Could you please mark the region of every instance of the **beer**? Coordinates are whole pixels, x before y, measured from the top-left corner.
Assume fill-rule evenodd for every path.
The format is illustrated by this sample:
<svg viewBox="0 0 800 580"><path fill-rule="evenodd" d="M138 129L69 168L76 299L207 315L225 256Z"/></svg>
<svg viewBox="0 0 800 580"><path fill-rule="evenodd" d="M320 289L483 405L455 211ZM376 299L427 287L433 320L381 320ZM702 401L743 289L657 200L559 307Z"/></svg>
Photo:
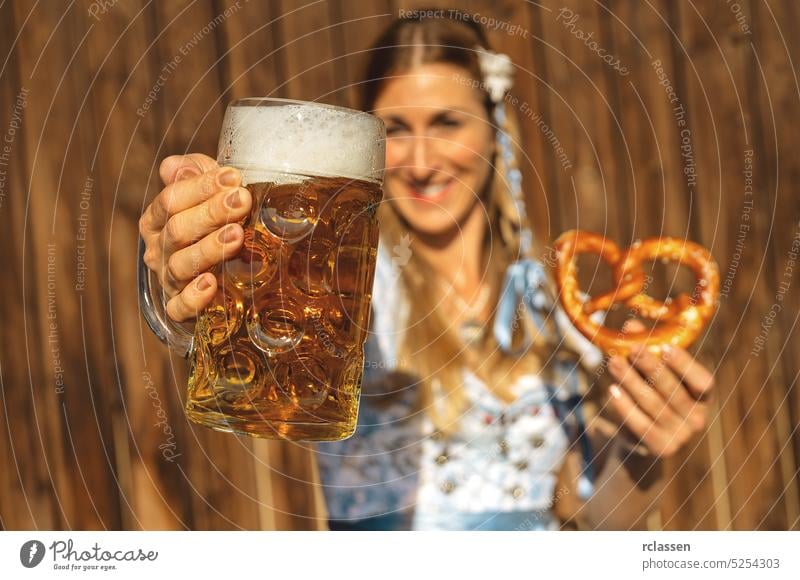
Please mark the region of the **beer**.
<svg viewBox="0 0 800 580"><path fill-rule="evenodd" d="M185 411L190 420L213 429L262 437L298 440L339 440L351 435L355 429L363 367L363 347L367 332L378 242L377 204L381 201L386 139L384 122L373 115L340 107L284 99L252 98L235 101L227 107L219 142L217 163L238 168L253 199L252 210L242 225L246 236L240 252L223 260L214 271L219 285L213 301L201 312L192 333L165 317L163 303L152 291L151 272L144 263L144 242L139 247L139 295L142 312L151 329L165 342L192 361Z"/></svg>
<svg viewBox="0 0 800 580"><path fill-rule="evenodd" d="M277 436L293 439L337 440L351 435L355 426L363 361L363 344L367 332L378 235L376 209L382 195L379 185L365 181L310 176L299 183L258 182L247 186L253 197L254 210L246 224L243 251L217 268L219 289L214 301L200 317L195 330L195 355L185 411L192 420L219 429L262 434L265 429L274 429Z"/></svg>

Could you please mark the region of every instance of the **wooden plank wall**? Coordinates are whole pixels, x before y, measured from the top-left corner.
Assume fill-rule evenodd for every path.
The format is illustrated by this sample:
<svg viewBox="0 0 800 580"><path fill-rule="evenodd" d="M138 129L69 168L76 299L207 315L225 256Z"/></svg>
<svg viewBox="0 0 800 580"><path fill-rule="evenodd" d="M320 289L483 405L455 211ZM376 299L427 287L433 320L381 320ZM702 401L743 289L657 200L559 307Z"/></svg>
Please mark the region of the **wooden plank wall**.
<svg viewBox="0 0 800 580"><path fill-rule="evenodd" d="M137 308L135 260L138 215L159 189L157 166L165 155L187 151L214 153L225 102L241 96L267 95L353 105L364 50L397 12L425 5L462 8L468 13L519 26L513 34L504 24L489 33L495 48L511 55L517 67L514 92L527 156L523 169L532 216L540 234L551 239L569 226L601 231L623 244L645 235L682 235L710 247L721 266L725 294L720 311L696 351L716 373L720 397L709 430L671 463L669 484L653 529L798 529L800 525L800 433L798 310L800 269L795 262L800 226L798 132L800 124L799 41L794 31L800 9L792 0L739 0L736 4L713 1L476 0L454 3L387 0L113 2L31 3L20 0L0 4L0 198L2 321L0 340L0 528L13 529L303 529L323 527L324 508L314 492L315 468L307 446L239 438L189 426L181 414L186 362L167 352L145 328ZM654 273L662 288L672 277L668 271Z"/></svg>

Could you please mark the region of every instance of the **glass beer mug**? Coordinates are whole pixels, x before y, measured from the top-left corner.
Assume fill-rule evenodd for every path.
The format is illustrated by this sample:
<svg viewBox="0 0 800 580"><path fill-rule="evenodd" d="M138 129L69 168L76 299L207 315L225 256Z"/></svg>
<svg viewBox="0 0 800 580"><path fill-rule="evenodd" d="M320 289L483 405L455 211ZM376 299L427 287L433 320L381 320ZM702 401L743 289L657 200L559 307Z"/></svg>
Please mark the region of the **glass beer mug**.
<svg viewBox="0 0 800 580"><path fill-rule="evenodd" d="M253 199L252 210L243 225L245 234L242 250L213 269L219 283L216 297L199 315L193 333L166 317L162 292L152 293L152 274L143 262L143 242L139 254L139 293L141 310L153 332L192 361L185 410L188 419L213 429L261 437L319 441L344 439L354 433L357 416L378 240L377 205L381 201L385 154L385 125L373 115L341 107L283 99L251 98L231 102L226 111L219 143L218 164L238 168Z"/></svg>

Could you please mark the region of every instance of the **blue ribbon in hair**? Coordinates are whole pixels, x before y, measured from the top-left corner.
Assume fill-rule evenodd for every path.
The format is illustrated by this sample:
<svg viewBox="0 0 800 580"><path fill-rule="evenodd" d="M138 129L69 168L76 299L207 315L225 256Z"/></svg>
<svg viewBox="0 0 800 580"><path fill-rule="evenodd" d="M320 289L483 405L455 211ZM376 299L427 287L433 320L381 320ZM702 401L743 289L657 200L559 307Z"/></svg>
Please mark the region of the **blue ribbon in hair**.
<svg viewBox="0 0 800 580"><path fill-rule="evenodd" d="M527 315L532 319L539 335L546 332L545 323L549 315L555 315L554 305L545 290L546 274L540 261L524 258L515 262L507 269L494 324L494 335L501 350L515 356L526 351L534 341L527 326L523 325L523 345L518 349L512 349L513 334L523 315ZM520 255L527 256L532 246L533 238L528 223L521 187L522 175L514 163L514 155L511 138L503 129L506 119L504 100L495 102L494 117L497 125L497 140L508 184L520 217L521 229L519 243ZM565 401L550 393L556 408L563 417L574 412L584 463L584 468L578 483L578 493L585 501L593 492L592 450L585 429L585 423L582 410L582 398L578 392L577 367L576 363L568 372L571 384L571 394Z"/></svg>

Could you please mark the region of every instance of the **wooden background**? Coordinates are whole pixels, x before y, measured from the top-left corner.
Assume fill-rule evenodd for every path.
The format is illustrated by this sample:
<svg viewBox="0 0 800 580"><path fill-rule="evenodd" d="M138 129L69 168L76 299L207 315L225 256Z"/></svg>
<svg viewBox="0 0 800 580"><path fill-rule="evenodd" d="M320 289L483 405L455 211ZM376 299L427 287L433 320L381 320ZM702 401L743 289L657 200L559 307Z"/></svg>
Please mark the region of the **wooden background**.
<svg viewBox="0 0 800 580"><path fill-rule="evenodd" d="M159 188L156 165L165 155L189 151L214 153L225 102L240 96L268 95L352 105L363 51L393 16L420 3L393 0L293 2L289 1L103 2L33 3L20 0L0 4L0 200L2 319L0 339L0 526L5 529L298 529L322 526L309 484L315 477L309 452L301 446L239 438L187 425L180 407L188 366L161 346L144 325L137 308L135 262L138 216ZM800 529L800 434L798 310L800 268L793 261L799 238L800 139L798 5L791 0L750 0L720 1L460 1L456 7L521 28L513 35L504 25L489 34L496 49L509 53L518 67L513 95L537 116L521 118L528 160L523 168L537 227L551 238L573 225L604 232L621 243L646 235L681 235L712 248L728 288L718 315L698 349L702 360L716 370L719 402L708 432L672 463L674 473L653 526L668 529ZM677 101L671 104L653 63L659 59ZM618 59L626 75L600 59L599 48ZM744 187L747 158L752 161L752 192ZM686 109L682 128L673 107ZM564 6L580 17L570 23ZM578 38L580 30L598 45Z"/></svg>

